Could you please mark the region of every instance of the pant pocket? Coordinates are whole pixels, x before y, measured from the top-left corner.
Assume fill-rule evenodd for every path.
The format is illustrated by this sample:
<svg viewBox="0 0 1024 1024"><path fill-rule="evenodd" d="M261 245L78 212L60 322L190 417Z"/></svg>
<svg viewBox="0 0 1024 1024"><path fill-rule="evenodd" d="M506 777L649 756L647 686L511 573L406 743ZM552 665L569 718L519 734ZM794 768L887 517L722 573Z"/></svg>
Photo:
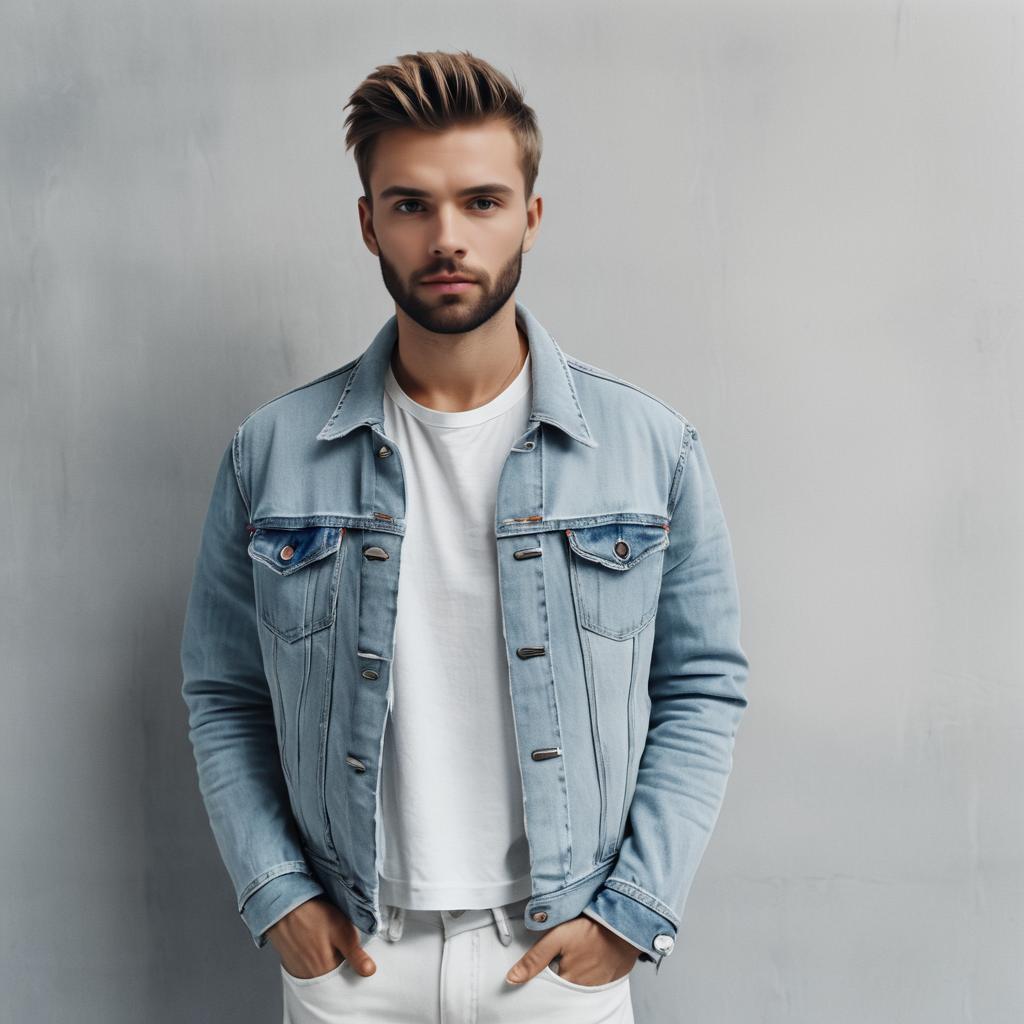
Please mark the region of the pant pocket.
<svg viewBox="0 0 1024 1024"><path fill-rule="evenodd" d="M292 975L281 965L280 970L285 981L295 988L306 989L318 986L328 982L341 974L350 970L350 965L347 957L328 972L308 978L300 978ZM375 939L379 938L379 932L367 937L361 937L361 945L368 949Z"/></svg>
<svg viewBox="0 0 1024 1024"><path fill-rule="evenodd" d="M560 987L564 987L573 991L592 994L604 992L624 986L628 986L629 978L628 974L609 982L596 985L585 985L573 982L563 977L549 965L544 967L537 977L551 982Z"/></svg>

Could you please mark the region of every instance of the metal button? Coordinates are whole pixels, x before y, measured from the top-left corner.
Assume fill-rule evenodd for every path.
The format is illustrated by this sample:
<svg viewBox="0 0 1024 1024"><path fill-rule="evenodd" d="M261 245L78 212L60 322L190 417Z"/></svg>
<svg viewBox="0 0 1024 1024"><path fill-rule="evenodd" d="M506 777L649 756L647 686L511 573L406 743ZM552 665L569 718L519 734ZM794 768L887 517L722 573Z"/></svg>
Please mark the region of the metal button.
<svg viewBox="0 0 1024 1024"><path fill-rule="evenodd" d="M531 449L535 447L535 442L531 440L524 442L524 448Z"/></svg>
<svg viewBox="0 0 1024 1024"><path fill-rule="evenodd" d="M377 451L377 456L381 458L385 458L391 455L391 450L387 445L382 445Z"/></svg>
<svg viewBox="0 0 1024 1024"><path fill-rule="evenodd" d="M550 748L543 748L533 751L531 755L533 760L538 761L559 757L562 753L561 748L556 747Z"/></svg>
<svg viewBox="0 0 1024 1024"><path fill-rule="evenodd" d="M531 914L532 919L539 922L547 921L548 914L544 911L536 911Z"/></svg>
<svg viewBox="0 0 1024 1024"><path fill-rule="evenodd" d="M364 669L361 673L362 677L369 680L374 680L379 677L378 673L374 670L370 669Z"/></svg>
<svg viewBox="0 0 1024 1024"><path fill-rule="evenodd" d="M364 549L363 552L364 557L369 560L385 560L389 558L388 552L384 549L378 546L371 546Z"/></svg>
<svg viewBox="0 0 1024 1024"><path fill-rule="evenodd" d="M543 552L541 547L535 547L533 548L519 549L514 551L513 554L514 559L519 560L542 556Z"/></svg>
<svg viewBox="0 0 1024 1024"><path fill-rule="evenodd" d="M279 553L281 560L287 561L291 559L295 553L294 548L290 545L285 545Z"/></svg>
<svg viewBox="0 0 1024 1024"><path fill-rule="evenodd" d="M516 654L522 659L543 655L545 652L545 646L538 646L534 647L524 646L517 649Z"/></svg>
<svg viewBox="0 0 1024 1024"><path fill-rule="evenodd" d="M657 934L653 940L653 948L660 953L667 954L671 952L674 947L674 941L673 937L667 934Z"/></svg>
<svg viewBox="0 0 1024 1024"><path fill-rule="evenodd" d="M628 558L630 549L628 543L622 540L618 540L614 546L615 553L621 558L625 559Z"/></svg>
<svg viewBox="0 0 1024 1024"><path fill-rule="evenodd" d="M355 768L359 772L366 772L366 765L359 759L349 754L345 759L346 763Z"/></svg>

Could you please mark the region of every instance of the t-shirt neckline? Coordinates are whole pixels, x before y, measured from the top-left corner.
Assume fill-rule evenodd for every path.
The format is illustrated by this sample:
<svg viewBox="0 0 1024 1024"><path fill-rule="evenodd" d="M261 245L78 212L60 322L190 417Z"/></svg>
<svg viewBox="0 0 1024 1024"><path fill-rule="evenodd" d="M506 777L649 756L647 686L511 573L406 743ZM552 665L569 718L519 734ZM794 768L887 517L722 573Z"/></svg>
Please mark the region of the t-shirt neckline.
<svg viewBox="0 0 1024 1024"><path fill-rule="evenodd" d="M464 427L477 425L504 413L518 402L529 392L531 385L530 352L516 377L496 396L482 405L469 410L448 411L436 410L416 402L399 385L389 362L385 378L385 390L395 404L417 419L430 425L442 427Z"/></svg>

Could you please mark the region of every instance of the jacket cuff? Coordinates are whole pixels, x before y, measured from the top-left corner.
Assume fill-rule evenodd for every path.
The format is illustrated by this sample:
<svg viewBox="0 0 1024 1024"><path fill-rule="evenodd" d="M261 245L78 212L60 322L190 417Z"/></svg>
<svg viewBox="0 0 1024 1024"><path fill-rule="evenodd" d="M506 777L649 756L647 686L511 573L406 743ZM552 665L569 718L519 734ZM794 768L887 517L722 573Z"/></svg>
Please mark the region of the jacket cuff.
<svg viewBox="0 0 1024 1024"><path fill-rule="evenodd" d="M316 896L325 893L324 887L306 872L292 871L271 878L248 896L240 911L243 921L249 930L257 949L267 945L266 931L299 905Z"/></svg>
<svg viewBox="0 0 1024 1024"><path fill-rule="evenodd" d="M610 879L597 891L583 913L600 921L616 933L642 950L638 960L656 963L656 971L660 969L661 962L674 948L677 926L673 921L639 900L612 886L619 884Z"/></svg>

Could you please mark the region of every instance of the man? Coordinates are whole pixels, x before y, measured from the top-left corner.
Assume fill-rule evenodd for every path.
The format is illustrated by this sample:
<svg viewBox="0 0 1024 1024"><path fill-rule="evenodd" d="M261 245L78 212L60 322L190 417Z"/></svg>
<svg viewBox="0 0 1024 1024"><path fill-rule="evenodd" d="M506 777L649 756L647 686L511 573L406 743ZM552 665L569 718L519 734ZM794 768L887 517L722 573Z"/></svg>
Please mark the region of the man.
<svg viewBox="0 0 1024 1024"><path fill-rule="evenodd" d="M182 642L183 687L202 794L242 915L257 947L271 942L280 956L286 1021L631 1021L629 974L638 959L659 964L673 947L686 897L723 800L749 667L739 640L739 603L729 535L703 445L694 425L651 393L565 353L514 293L540 224L543 200L533 193L542 144L534 113L505 75L469 53L412 53L376 70L351 96L348 134L365 192L358 204L363 241L376 257L397 310L358 358L257 408L242 422L222 457L202 536Z"/></svg>

